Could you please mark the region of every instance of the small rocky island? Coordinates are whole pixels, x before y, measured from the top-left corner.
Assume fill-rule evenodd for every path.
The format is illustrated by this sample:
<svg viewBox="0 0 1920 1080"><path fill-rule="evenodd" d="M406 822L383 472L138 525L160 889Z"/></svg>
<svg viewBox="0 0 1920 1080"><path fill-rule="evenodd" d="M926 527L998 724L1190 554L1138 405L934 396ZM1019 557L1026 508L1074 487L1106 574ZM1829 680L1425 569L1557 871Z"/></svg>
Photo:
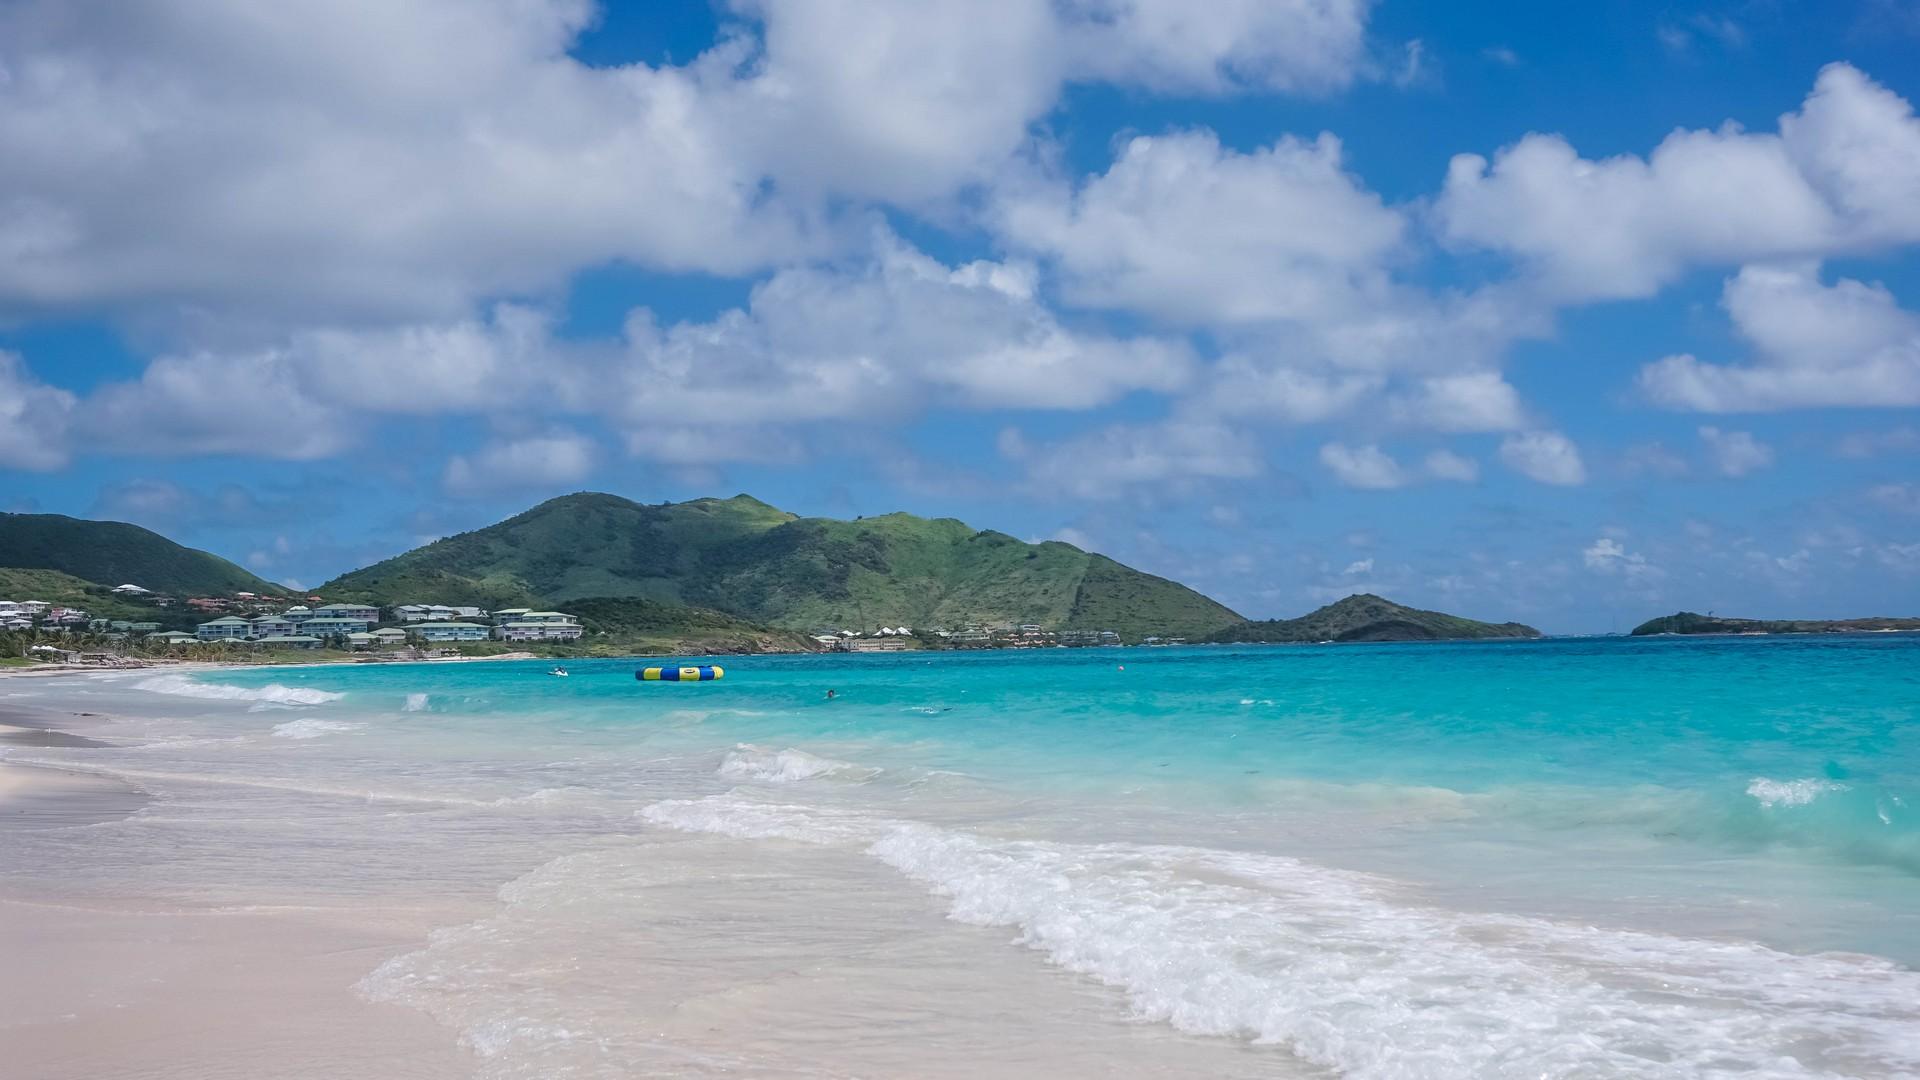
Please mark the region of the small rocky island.
<svg viewBox="0 0 1920 1080"><path fill-rule="evenodd" d="M1715 616L1683 611L1647 621L1631 631L1632 636L1725 634L1742 635L1899 632L1920 631L1920 618L1874 617L1838 620L1763 620Z"/></svg>
<svg viewBox="0 0 1920 1080"><path fill-rule="evenodd" d="M1464 640L1541 637L1540 630L1516 622L1492 624L1443 613L1406 607L1372 594L1356 594L1297 618L1282 620L1252 620L1237 624L1212 636L1207 640L1224 643L1365 642Z"/></svg>

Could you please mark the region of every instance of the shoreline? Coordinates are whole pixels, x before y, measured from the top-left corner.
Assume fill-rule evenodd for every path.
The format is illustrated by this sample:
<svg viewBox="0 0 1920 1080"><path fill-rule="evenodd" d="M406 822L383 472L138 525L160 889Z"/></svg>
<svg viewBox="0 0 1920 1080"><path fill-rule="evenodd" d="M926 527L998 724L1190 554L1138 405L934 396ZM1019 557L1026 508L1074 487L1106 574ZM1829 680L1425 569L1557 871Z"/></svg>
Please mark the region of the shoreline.
<svg viewBox="0 0 1920 1080"><path fill-rule="evenodd" d="M384 960L418 949L432 930L486 913L459 903L366 912L292 897L266 906L205 907L137 890L101 893L67 887L60 867L51 864L43 872L0 879L0 956L7 957L7 977L0 979L0 1058L21 1074L53 1080L85 1080L104 1075L140 1075L175 1080L218 1074L302 1078L393 1075L435 1080L471 1077L476 1056L424 1011L369 1001L352 987ZM112 715L8 705L0 708L0 844L25 844L123 820L156 803L155 794L117 777L83 770L86 752L123 745L81 733L111 726ZM12 760L12 755L36 750L75 752L71 769L57 762Z"/></svg>
<svg viewBox="0 0 1920 1080"><path fill-rule="evenodd" d="M0 832L89 825L126 818L152 802L152 795L122 780L40 762L26 763L9 760L8 752L20 749L85 749L111 746L106 742L54 728L0 722ZM0 720L29 720L33 717L0 713Z"/></svg>
<svg viewBox="0 0 1920 1080"><path fill-rule="evenodd" d="M55 728L0 722L0 832L27 829L47 829L97 824L129 817L152 802L153 795L123 780L43 762L16 762L8 757L10 750L103 748L114 744ZM0 721L31 720L30 716L0 713Z"/></svg>

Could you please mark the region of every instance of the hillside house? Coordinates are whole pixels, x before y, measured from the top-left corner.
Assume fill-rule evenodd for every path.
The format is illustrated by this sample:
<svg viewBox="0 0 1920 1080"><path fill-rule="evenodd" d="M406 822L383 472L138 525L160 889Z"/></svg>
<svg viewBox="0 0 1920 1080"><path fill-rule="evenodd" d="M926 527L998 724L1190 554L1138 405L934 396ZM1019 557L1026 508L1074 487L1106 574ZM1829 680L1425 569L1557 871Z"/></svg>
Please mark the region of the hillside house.
<svg viewBox="0 0 1920 1080"><path fill-rule="evenodd" d="M197 625L195 633L196 639L204 641L229 640L243 640L251 636L252 626L247 620L234 616L226 616Z"/></svg>
<svg viewBox="0 0 1920 1080"><path fill-rule="evenodd" d="M375 620L370 618L334 617L321 617L316 612L316 616L298 624L299 631L304 634L324 637L370 631Z"/></svg>
<svg viewBox="0 0 1920 1080"><path fill-rule="evenodd" d="M427 642L473 642L491 640L493 628L484 624L461 622L444 622L436 621L420 624L412 632Z"/></svg>
<svg viewBox="0 0 1920 1080"><path fill-rule="evenodd" d="M584 632L576 617L566 613L547 611L534 611L497 627L500 638L507 641L570 641L579 639Z"/></svg>
<svg viewBox="0 0 1920 1080"><path fill-rule="evenodd" d="M313 619L331 619L364 621L370 626L379 621L379 610L374 606L362 604L328 604L313 609L312 614Z"/></svg>

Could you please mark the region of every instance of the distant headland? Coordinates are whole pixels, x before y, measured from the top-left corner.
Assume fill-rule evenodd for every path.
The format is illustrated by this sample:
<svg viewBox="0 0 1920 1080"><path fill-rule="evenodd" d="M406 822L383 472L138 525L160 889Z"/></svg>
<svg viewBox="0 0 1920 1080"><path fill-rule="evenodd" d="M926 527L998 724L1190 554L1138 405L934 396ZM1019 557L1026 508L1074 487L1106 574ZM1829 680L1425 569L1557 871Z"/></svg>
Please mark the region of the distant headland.
<svg viewBox="0 0 1920 1080"><path fill-rule="evenodd" d="M1746 635L1899 632L1920 631L1920 618L1872 617L1836 620L1764 620L1716 616L1684 611L1646 621L1631 631L1632 636L1683 635Z"/></svg>

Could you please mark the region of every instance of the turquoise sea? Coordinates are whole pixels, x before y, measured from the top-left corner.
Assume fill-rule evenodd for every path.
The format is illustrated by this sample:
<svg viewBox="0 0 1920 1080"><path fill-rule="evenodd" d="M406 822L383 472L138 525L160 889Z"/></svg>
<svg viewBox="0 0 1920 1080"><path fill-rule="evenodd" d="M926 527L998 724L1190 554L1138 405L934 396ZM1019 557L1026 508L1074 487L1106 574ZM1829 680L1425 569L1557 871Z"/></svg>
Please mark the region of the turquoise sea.
<svg viewBox="0 0 1920 1080"><path fill-rule="evenodd" d="M982 1002L1022 1001L1059 1056L1028 1061L1037 1074L1073 1075L1070 1058L1109 1038L1180 1075L1527 1076L1900 1076L1920 1073L1920 638L1862 635L719 658L727 677L704 685L636 682L637 661L576 662L558 679L540 662L350 666L130 675L90 683L91 707L126 714L131 747L84 759L163 794L157 806L87 841L44 833L11 857L68 860L82 888L141 886L186 901L293 892L365 905L425 887L493 893L500 910L371 970L359 992L434 1014L504 1076L754 1074L775 1060L824 1075L930 1075L854 1038L831 1051L792 1033L856 1011L916 1008L923 1047L966 1032ZM661 1018L720 999L756 1025L754 1038L662 1037ZM804 969L838 973L798 987L781 981ZM784 987L742 1004L738 986Z"/></svg>

